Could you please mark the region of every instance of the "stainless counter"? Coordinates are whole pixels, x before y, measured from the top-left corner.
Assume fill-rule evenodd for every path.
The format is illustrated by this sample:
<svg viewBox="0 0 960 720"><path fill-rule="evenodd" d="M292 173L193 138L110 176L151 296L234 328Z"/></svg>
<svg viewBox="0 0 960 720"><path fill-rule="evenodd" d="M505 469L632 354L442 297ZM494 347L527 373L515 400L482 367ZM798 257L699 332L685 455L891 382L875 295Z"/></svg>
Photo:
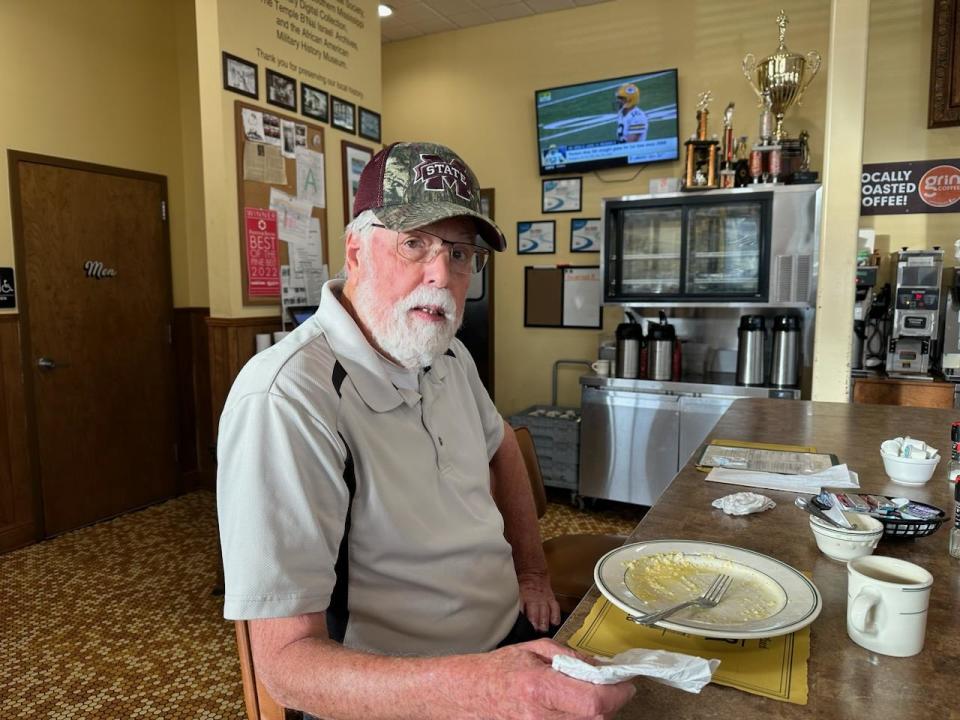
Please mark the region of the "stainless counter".
<svg viewBox="0 0 960 720"><path fill-rule="evenodd" d="M581 376L581 421L580 432L579 491L580 495L652 506L680 469L697 450L730 405L738 398L769 398L800 399L800 389L779 390L770 388L737 386L732 372L706 375L687 375L680 381L670 382L602 377L592 374Z"/></svg>
<svg viewBox="0 0 960 720"><path fill-rule="evenodd" d="M652 380L615 378L599 376L591 373L581 376L580 381L581 386L601 389L664 394L687 394L695 396L705 395L722 396L737 398L746 397L796 399L800 398L800 389L780 389L765 387L748 387L735 385L735 373L715 373L703 375L686 375L679 381L656 381Z"/></svg>

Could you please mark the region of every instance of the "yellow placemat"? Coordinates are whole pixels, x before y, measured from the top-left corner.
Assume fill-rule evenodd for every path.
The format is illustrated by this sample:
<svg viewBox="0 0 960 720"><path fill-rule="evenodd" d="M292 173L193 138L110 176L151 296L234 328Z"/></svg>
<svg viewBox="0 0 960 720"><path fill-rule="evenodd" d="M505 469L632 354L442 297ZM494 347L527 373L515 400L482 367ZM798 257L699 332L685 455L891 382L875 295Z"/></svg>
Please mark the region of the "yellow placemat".
<svg viewBox="0 0 960 720"><path fill-rule="evenodd" d="M703 638L654 627L643 627L627 620L625 613L601 597L595 603L582 626L568 641L568 645L587 654L609 657L632 648L662 649L722 661L711 682L777 700L803 705L807 705L808 689L807 665L810 651L810 626L789 635L759 640L730 640Z"/></svg>

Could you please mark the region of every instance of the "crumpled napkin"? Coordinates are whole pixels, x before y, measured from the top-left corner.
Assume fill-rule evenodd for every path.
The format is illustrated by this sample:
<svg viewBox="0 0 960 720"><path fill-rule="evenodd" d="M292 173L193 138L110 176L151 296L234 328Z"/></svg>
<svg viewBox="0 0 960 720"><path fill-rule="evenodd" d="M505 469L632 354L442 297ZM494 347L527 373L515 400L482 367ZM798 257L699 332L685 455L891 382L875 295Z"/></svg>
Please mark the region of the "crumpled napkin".
<svg viewBox="0 0 960 720"><path fill-rule="evenodd" d="M751 492L740 492L717 499L712 502L713 507L723 510L726 514L738 516L760 512L773 508L777 505L773 500L763 495Z"/></svg>
<svg viewBox="0 0 960 720"><path fill-rule="evenodd" d="M553 669L571 677L596 684L612 684L639 676L648 677L658 682L692 693L699 693L705 685L709 683L721 660L716 659L706 660L702 658L668 651L637 648L625 651L611 658L597 658L603 665L593 666L575 657L564 655L554 655L552 663Z"/></svg>

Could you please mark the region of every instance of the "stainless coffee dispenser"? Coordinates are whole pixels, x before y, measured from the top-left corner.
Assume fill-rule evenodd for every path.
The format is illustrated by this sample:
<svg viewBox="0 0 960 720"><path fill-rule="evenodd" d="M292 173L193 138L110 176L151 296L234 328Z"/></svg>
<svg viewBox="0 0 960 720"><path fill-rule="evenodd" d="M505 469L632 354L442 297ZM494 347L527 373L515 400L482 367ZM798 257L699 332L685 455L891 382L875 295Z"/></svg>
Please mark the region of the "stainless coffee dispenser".
<svg viewBox="0 0 960 720"><path fill-rule="evenodd" d="M931 358L936 356L939 333L940 286L943 258L943 251L937 247L931 250L911 251L904 247L898 256L893 323L887 353L886 367L888 374L905 375L929 375Z"/></svg>
<svg viewBox="0 0 960 720"><path fill-rule="evenodd" d="M745 315L741 317L738 332L738 351L736 381L737 385L752 386L763 386L765 382L765 318L761 315Z"/></svg>
<svg viewBox="0 0 960 720"><path fill-rule="evenodd" d="M660 323L649 322L647 333L647 355L646 378L650 380L668 381L679 378L673 378L674 353L676 338L674 327L668 323L665 313L660 310Z"/></svg>
<svg viewBox="0 0 960 720"><path fill-rule="evenodd" d="M615 376L619 378L635 379L639 377L640 372L640 358L643 341L643 335L642 326L631 322L619 324L616 331L616 353Z"/></svg>
<svg viewBox="0 0 960 720"><path fill-rule="evenodd" d="M801 346L801 325L799 317L790 315L779 315L774 319L772 339L772 357L770 377L770 385L777 388L788 388L799 387L800 352Z"/></svg>

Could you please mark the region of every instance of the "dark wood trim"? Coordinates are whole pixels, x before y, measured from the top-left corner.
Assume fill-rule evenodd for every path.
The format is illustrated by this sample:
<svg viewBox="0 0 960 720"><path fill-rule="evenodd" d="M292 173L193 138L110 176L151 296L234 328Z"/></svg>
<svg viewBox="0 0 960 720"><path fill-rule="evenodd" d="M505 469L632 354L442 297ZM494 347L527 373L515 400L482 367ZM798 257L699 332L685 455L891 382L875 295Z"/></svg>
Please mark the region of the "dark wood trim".
<svg viewBox="0 0 960 720"><path fill-rule="evenodd" d="M38 512L40 508L31 470L28 440L27 414L22 371L19 334L19 314L0 314L0 553L30 544L41 537Z"/></svg>
<svg viewBox="0 0 960 720"><path fill-rule="evenodd" d="M174 309L173 336L177 381L179 428L178 444L179 452L178 460L184 491L200 488L211 489L215 486L215 463L210 451L213 444L212 414L210 404L210 369L207 321L209 310L201 306Z"/></svg>
<svg viewBox="0 0 960 720"><path fill-rule="evenodd" d="M933 16L928 123L928 128L950 127L960 125L960 44L960 22L958 22L958 4L960 0L935 0Z"/></svg>
<svg viewBox="0 0 960 720"><path fill-rule="evenodd" d="M279 315L236 318L210 317L206 319L208 333L210 380L210 400L214 443L215 441L219 417L232 384L243 365L255 354L256 334L277 332L282 329Z"/></svg>

